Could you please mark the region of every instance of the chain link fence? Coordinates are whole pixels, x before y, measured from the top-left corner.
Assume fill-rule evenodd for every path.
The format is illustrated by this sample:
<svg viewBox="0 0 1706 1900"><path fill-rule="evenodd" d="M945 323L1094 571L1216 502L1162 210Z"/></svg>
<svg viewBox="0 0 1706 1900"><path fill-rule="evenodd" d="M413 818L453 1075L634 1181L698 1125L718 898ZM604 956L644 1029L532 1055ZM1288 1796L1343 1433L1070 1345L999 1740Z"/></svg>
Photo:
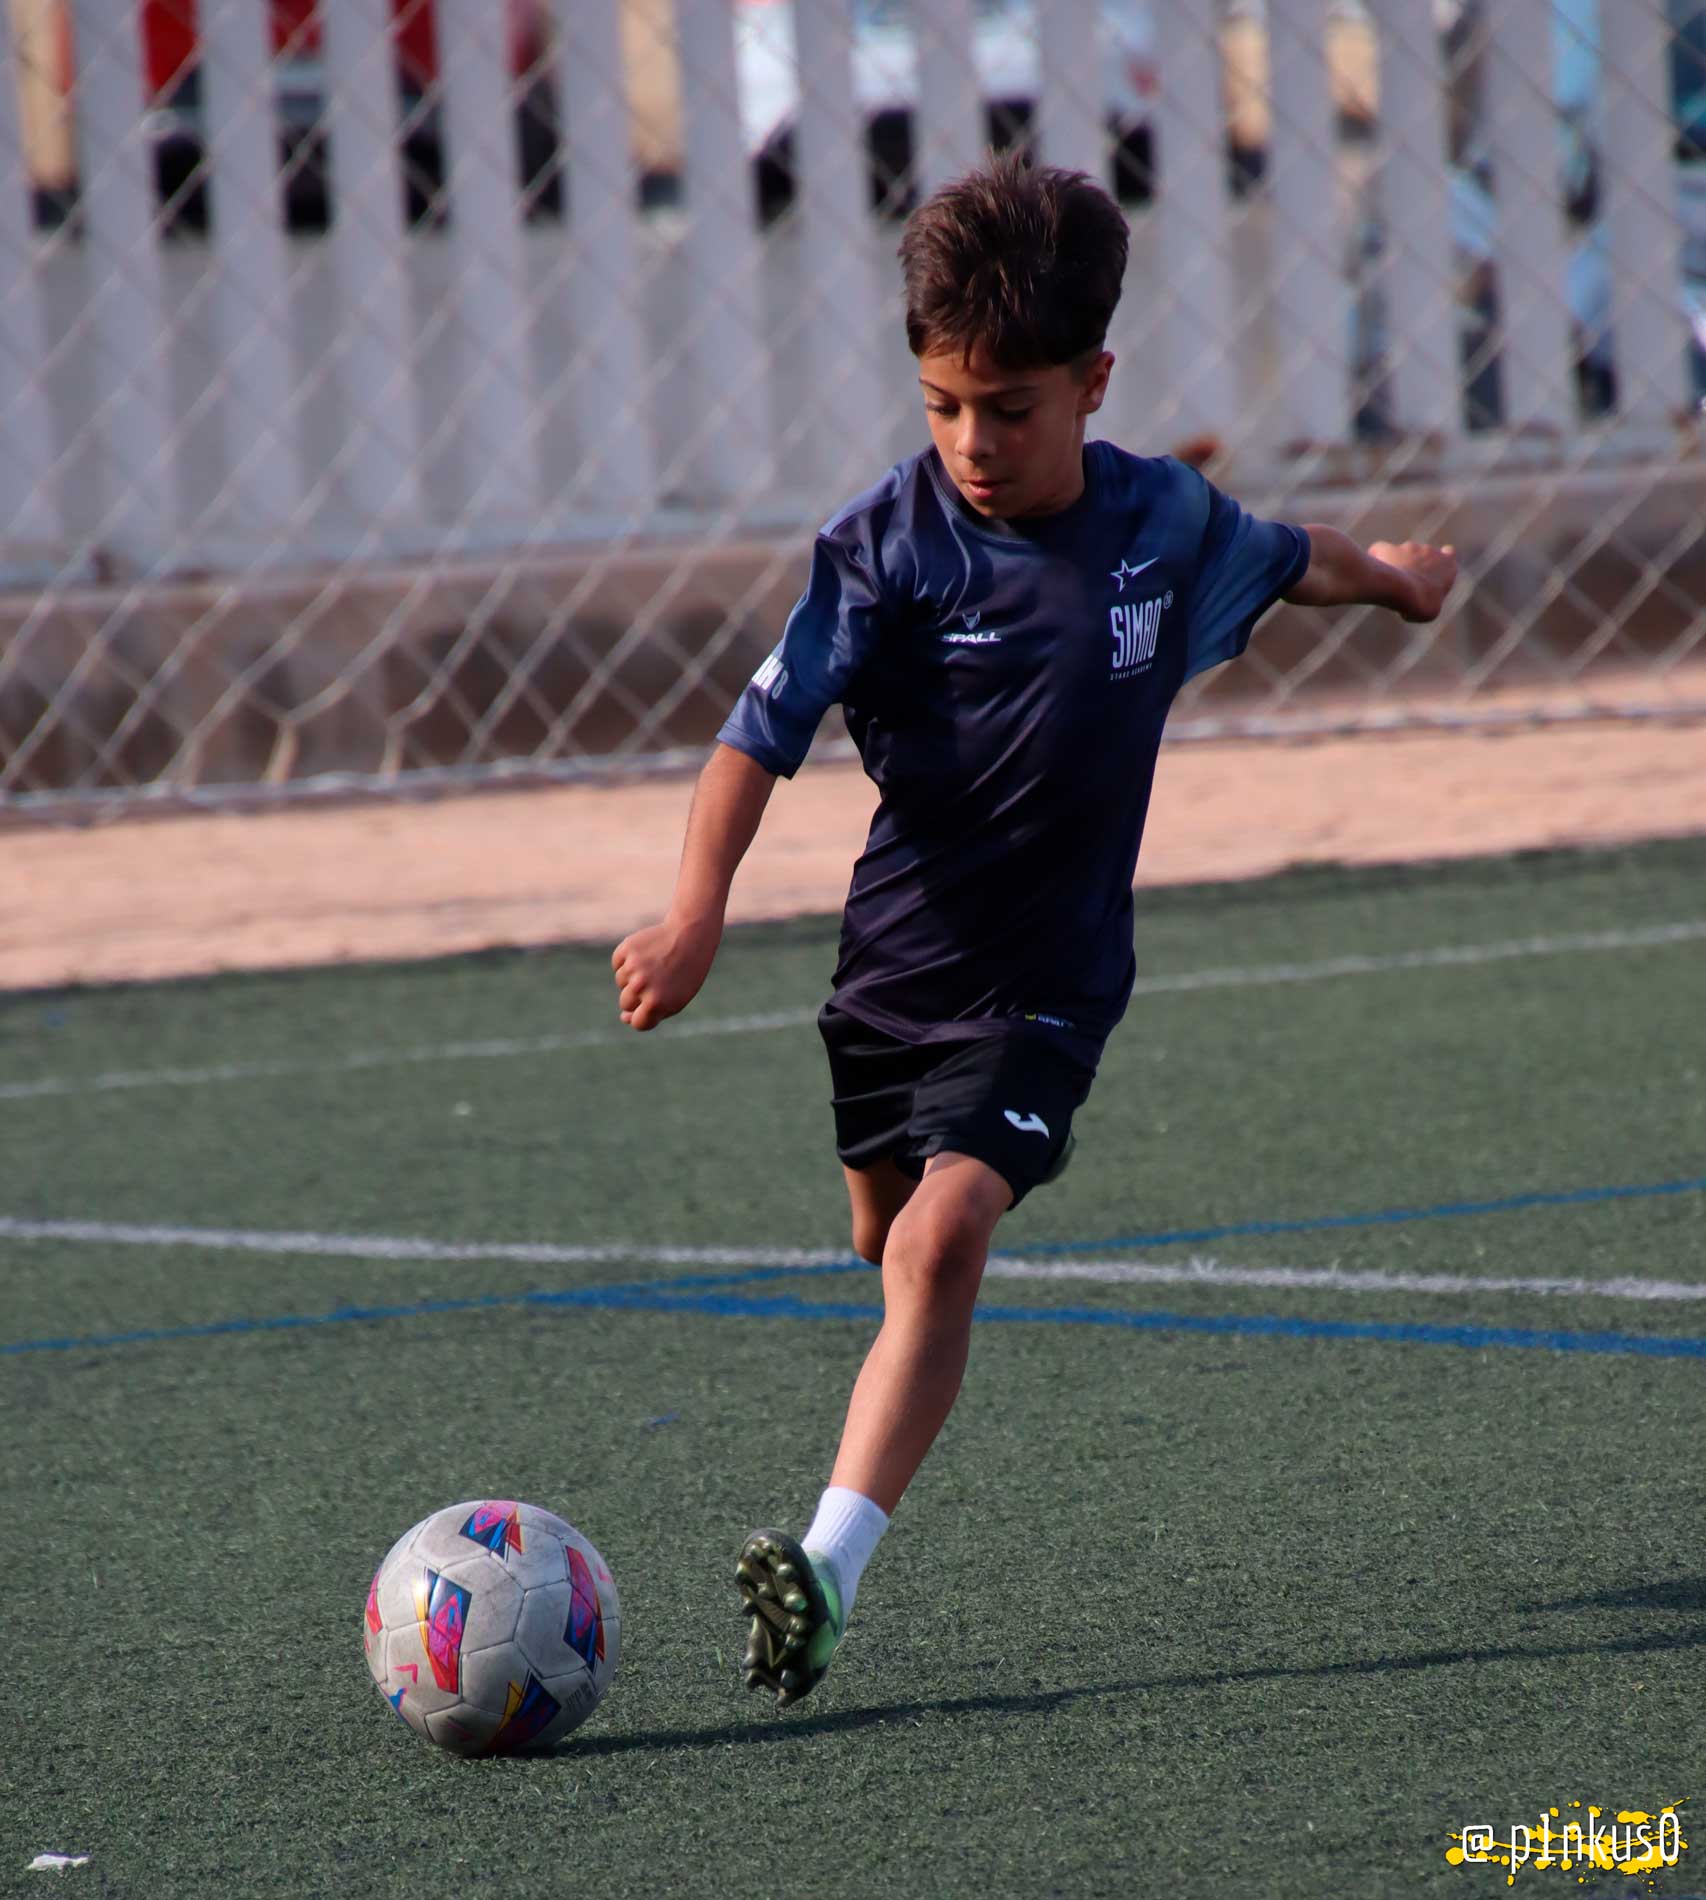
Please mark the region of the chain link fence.
<svg viewBox="0 0 1706 1900"><path fill-rule="evenodd" d="M782 628L816 523L925 438L899 316L894 251L905 210L993 143L1092 171L1118 192L1133 222L1133 261L1110 343L1118 361L1101 432L1132 448L1184 453L1256 509L1375 537L1453 540L1466 581L1438 626L1278 609L1242 664L1204 677L1175 714L1171 737L1258 735L1575 717L1706 716L1706 455L1706 2L1691 0L615 0L0 0L7 78L0 95L0 809L30 814L650 769L695 758Z"/></svg>

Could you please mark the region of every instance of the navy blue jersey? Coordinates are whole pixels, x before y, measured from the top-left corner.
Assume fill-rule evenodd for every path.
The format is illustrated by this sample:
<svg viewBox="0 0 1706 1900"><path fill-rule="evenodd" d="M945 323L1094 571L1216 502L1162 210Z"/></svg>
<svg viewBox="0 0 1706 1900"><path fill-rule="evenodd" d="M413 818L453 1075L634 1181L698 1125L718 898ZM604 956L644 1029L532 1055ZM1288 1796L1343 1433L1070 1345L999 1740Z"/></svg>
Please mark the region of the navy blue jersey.
<svg viewBox="0 0 1706 1900"><path fill-rule="evenodd" d="M1039 1020L1097 1050L1125 1009L1134 979L1132 884L1165 715L1186 679L1245 650L1254 621L1305 572L1311 550L1302 529L1255 518L1178 460L1134 457L1103 441L1084 448L1085 493L1065 511L1010 526L976 515L957 494L934 449L900 464L831 520L816 538L809 581L776 649L756 673L718 736L772 772L790 777L804 758L824 711L837 702L880 799L846 904L833 999L845 1013L912 1043L990 1034Z"/></svg>

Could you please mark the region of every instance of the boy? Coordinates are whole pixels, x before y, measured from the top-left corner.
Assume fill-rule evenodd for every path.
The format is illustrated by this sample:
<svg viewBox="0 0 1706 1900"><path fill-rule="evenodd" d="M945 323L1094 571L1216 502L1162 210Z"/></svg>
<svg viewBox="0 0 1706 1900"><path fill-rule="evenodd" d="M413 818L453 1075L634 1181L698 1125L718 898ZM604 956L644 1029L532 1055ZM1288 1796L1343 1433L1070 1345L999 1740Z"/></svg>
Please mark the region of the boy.
<svg viewBox="0 0 1706 1900"><path fill-rule="evenodd" d="M831 1482L803 1539L755 1531L736 1566L744 1616L751 1618L745 1679L790 1706L817 1685L845 1629L863 1567L959 1392L979 1279L1000 1216L1066 1165L1072 1124L1134 983L1132 881L1164 718L1186 679L1243 651L1254 623L1278 598L1309 607L1368 602L1422 623L1436 617L1457 570L1450 548L1377 544L1366 553L1339 531L1256 520L1176 459L1142 459L1084 437L1114 362L1102 346L1125 268L1128 232L1118 206L1087 177L999 158L938 192L910 218L901 246L909 342L918 362L932 444L848 505L818 535L807 586L781 639L735 706L696 788L675 895L665 922L632 934L612 955L621 1020L643 1031L685 1007L704 982L720 938L729 886L778 777L794 774L826 709L837 701L881 799L847 899L832 998L820 1015L857 1254L881 1267L885 1318L855 1383Z"/></svg>

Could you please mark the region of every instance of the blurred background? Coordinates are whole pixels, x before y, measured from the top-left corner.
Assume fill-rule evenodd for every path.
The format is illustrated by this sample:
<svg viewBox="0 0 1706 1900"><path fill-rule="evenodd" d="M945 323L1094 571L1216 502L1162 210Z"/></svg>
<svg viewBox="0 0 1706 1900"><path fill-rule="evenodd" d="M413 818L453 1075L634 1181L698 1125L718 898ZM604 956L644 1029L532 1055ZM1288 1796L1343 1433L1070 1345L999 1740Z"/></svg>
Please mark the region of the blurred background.
<svg viewBox="0 0 1706 1900"><path fill-rule="evenodd" d="M1276 614L1247 664L1199 681L1171 729L1180 738L1706 714L1701 402L1706 393L1706 0L510 0L5 0L0 136L0 807L17 815L644 770L694 757L782 626L815 524L922 440L893 253L906 210L993 144L1092 171L1120 195L1135 234L1102 433L1138 451L1180 451L1263 512L1457 543L1469 583L1438 626L1410 629L1379 613Z"/></svg>

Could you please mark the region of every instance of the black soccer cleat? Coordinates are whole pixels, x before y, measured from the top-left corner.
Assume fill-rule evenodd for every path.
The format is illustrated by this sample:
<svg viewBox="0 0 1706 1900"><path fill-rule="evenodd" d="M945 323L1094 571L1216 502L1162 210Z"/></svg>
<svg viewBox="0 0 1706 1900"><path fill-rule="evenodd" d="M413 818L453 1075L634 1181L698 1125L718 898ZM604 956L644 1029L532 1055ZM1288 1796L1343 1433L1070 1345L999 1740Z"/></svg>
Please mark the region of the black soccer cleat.
<svg viewBox="0 0 1706 1900"><path fill-rule="evenodd" d="M797 1542L779 1530L757 1530L746 1541L735 1572L743 1614L750 1619L743 1667L746 1686L774 1691L778 1708L787 1708L807 1695L823 1678L842 1635L844 1623L838 1593L827 1568L820 1570Z"/></svg>

